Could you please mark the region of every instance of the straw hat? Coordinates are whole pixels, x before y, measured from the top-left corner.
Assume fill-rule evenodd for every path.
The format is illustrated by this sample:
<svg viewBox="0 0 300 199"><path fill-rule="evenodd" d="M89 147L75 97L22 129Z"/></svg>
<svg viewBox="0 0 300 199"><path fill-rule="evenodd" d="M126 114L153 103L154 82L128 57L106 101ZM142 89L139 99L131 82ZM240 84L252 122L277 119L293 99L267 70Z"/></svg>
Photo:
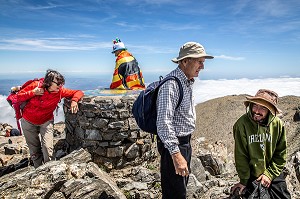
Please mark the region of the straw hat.
<svg viewBox="0 0 300 199"><path fill-rule="evenodd" d="M247 100L243 102L247 108L251 102L252 103L258 104L267 108L273 115L277 115L283 112L277 107L278 99L278 94L275 92L270 90L264 89L259 89L255 96L246 97Z"/></svg>
<svg viewBox="0 0 300 199"><path fill-rule="evenodd" d="M204 47L200 44L196 42L188 42L184 44L180 49L178 57L171 60L175 63L177 63L181 60L187 58L199 58L204 57L207 59L213 59L214 57L210 55L206 54Z"/></svg>
<svg viewBox="0 0 300 199"><path fill-rule="evenodd" d="M6 125L5 130L12 130L12 127L11 126L7 126Z"/></svg>

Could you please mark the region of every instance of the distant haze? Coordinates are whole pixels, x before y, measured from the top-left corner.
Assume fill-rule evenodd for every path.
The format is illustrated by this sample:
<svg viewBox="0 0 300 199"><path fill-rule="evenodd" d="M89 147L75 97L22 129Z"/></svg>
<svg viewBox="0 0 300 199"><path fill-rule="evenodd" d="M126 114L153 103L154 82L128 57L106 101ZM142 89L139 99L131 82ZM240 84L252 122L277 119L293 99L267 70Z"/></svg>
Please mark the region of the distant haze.
<svg viewBox="0 0 300 199"><path fill-rule="evenodd" d="M226 80L202 80L196 79L194 89L195 103L197 104L211 99L228 95L235 95L242 94L255 95L258 89L264 88L273 90L277 92L280 97L290 95L300 96L300 78L270 78L268 79L254 79L252 80L248 79ZM6 95L0 95L0 123L7 123L11 124L15 126L15 122L13 109L9 105L6 100ZM58 116L55 115L56 120L60 121L64 119L62 110L60 108ZM77 88L80 89L80 84L77 83Z"/></svg>

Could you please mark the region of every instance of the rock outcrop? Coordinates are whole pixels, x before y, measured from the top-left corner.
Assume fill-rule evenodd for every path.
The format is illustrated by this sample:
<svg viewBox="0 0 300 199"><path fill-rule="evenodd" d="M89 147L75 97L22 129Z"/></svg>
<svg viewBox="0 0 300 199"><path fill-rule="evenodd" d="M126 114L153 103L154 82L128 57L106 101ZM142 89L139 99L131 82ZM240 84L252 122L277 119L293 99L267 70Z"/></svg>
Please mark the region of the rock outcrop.
<svg viewBox="0 0 300 199"><path fill-rule="evenodd" d="M55 132L55 156L57 160L48 163L36 169L30 166L24 168L16 169L22 159L28 157L28 149L24 143L23 136L0 139L0 157L3 168L14 164L13 172L0 177L0 197L9 198L131 198L143 198L152 199L161 198L159 163L155 143L152 142L147 133L140 132L132 120L130 110L134 98L130 97L111 99L89 97L84 100L80 106L82 110L77 116L66 113L67 118L66 129L63 123ZM212 199L229 198L230 187L238 182L234 164L232 126L238 117L245 113L244 102L246 94L236 96L227 96L207 101L196 106L197 118L197 127L192 137L193 155L191 165L192 170L188 186L188 199L196 198L201 199ZM283 111L282 119L285 123L287 129L288 151L288 160L285 171L287 184L293 198L300 198L300 154L300 122L298 118L300 106L300 97L292 96L286 96L279 99L279 106ZM146 150L142 150L146 143L155 144ZM5 152L14 153L9 155ZM114 145L117 139L118 144ZM154 154L149 156L144 154Z"/></svg>
<svg viewBox="0 0 300 199"><path fill-rule="evenodd" d="M76 198L81 199L85 198L88 199L93 198L122 199L126 198L122 191L117 186L115 182L109 177L107 173L103 172L95 163L91 162L91 155L83 149L71 153L58 161L51 161L35 169L30 166L6 175L0 178L0 197L9 199L22 198L34 198L57 199Z"/></svg>
<svg viewBox="0 0 300 199"><path fill-rule="evenodd" d="M85 96L79 106L80 110L76 115L71 113L68 109L68 101L66 101L64 110L66 119L66 140L71 151L80 148L86 148L92 155L93 162L105 167L107 170L118 169L128 166L135 166L155 158L157 154L151 149L155 148L155 142L153 142L149 134L144 132L139 129L131 112L132 106L136 96L132 95L128 96Z"/></svg>

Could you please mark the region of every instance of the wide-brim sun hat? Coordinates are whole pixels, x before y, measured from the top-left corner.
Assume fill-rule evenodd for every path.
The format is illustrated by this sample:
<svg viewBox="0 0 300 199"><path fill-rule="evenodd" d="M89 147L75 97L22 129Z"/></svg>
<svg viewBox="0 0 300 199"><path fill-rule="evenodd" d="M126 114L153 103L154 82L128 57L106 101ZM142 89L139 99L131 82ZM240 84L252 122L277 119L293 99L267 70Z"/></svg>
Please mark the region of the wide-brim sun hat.
<svg viewBox="0 0 300 199"><path fill-rule="evenodd" d="M6 125L5 130L11 130L13 128L11 126L7 126Z"/></svg>
<svg viewBox="0 0 300 199"><path fill-rule="evenodd" d="M196 42L187 42L180 48L178 57L177 58L173 58L172 60L174 63L178 63L179 61L184 59L187 58L199 58L203 57L207 59L213 59L214 57L210 55L206 54L204 47L200 44Z"/></svg>
<svg viewBox="0 0 300 199"><path fill-rule="evenodd" d="M282 113L282 111L277 107L278 99L278 95L276 92L266 89L259 89L255 96L247 96L246 99L248 100L244 101L244 106L248 107L250 103L254 103L265 107L274 115L278 115Z"/></svg>

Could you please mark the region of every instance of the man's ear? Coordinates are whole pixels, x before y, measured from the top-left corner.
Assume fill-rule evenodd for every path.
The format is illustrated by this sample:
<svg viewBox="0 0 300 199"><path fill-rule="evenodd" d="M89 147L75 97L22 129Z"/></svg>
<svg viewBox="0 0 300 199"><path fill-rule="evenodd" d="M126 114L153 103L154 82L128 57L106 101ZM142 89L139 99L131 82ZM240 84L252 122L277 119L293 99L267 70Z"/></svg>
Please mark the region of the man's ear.
<svg viewBox="0 0 300 199"><path fill-rule="evenodd" d="M184 66L187 66L189 61L189 59L187 58L183 60L182 61Z"/></svg>

